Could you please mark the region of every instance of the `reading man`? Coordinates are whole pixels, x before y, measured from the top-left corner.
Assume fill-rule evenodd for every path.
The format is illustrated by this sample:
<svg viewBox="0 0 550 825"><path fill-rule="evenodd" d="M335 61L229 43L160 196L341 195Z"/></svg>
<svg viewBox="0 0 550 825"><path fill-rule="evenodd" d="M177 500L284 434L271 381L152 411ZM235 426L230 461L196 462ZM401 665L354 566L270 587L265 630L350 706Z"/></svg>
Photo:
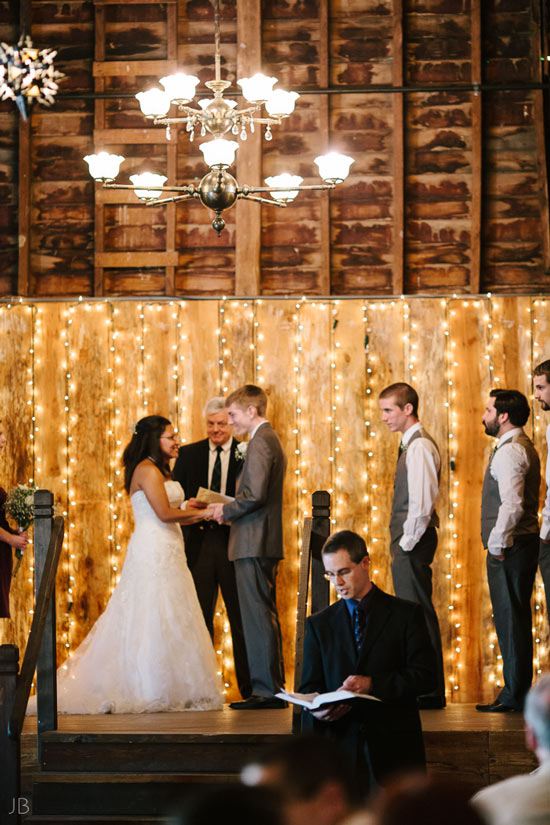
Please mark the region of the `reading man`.
<svg viewBox="0 0 550 825"><path fill-rule="evenodd" d="M328 692L342 688L358 693L371 694L382 702L358 700L333 704L322 710L303 713L303 727L342 743L355 767L356 779L364 793L384 782L385 778L399 770L425 768L425 756L417 697L432 690L435 683L435 662L422 609L419 605L396 598L381 591L369 578L370 559L363 538L352 531L341 531L328 538L321 551L326 577L333 584L341 599L308 619L306 627L302 681L299 691L303 693Z"/></svg>

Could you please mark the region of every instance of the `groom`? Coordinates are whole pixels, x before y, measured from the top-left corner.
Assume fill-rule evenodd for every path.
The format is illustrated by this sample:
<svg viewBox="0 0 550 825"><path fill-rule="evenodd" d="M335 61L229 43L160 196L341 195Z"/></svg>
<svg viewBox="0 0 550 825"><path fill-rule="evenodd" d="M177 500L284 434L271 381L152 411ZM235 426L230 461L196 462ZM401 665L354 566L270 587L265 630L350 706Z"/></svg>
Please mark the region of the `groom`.
<svg viewBox="0 0 550 825"><path fill-rule="evenodd" d="M276 604L276 577L279 560L283 557L282 514L283 481L286 468L286 459L278 437L265 417L267 397L261 387L246 385L232 392L225 401L229 419L237 436L248 434L250 438L242 471L238 479L235 500L229 503L212 505L212 516L220 523L231 522L228 552L230 560L234 562L236 579L252 685L252 695L246 701L233 703L229 706L234 709L264 709L286 707L285 703L274 696L284 685L284 672L281 634Z"/></svg>

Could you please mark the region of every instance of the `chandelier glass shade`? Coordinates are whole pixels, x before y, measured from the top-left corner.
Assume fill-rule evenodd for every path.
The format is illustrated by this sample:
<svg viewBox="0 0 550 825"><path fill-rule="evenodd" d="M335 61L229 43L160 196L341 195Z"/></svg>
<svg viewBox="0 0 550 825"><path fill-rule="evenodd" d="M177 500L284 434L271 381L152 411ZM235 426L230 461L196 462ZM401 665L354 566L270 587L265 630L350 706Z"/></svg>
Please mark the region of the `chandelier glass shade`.
<svg viewBox="0 0 550 825"><path fill-rule="evenodd" d="M225 225L220 213L234 205L237 199L245 199L284 208L294 200L300 191L331 189L347 177L353 158L332 152L316 159L323 184L303 185L303 178L286 173L266 179L267 186L241 186L227 170L234 162L239 143L233 137L243 141L258 127L264 127L264 139L272 140L272 127L279 124L293 112L299 94L274 88L278 79L259 74L237 80L247 105L239 107L238 102L224 97L224 93L231 85L230 81L221 79L219 0L215 0L215 78L204 84L214 96L198 99L196 107L188 105L194 97L199 78L181 72L159 79L163 89L155 88L136 94L143 115L157 125L166 127L166 138L171 140L171 127L184 126L191 142L199 128L201 137L212 138L198 145L209 171L198 184L164 185L166 177L147 173L131 176L132 185L113 183L123 157L102 152L85 157L92 177L108 188L129 189L149 205L194 198L216 213L212 225L219 235ZM174 117L168 116L172 106L178 107Z"/></svg>

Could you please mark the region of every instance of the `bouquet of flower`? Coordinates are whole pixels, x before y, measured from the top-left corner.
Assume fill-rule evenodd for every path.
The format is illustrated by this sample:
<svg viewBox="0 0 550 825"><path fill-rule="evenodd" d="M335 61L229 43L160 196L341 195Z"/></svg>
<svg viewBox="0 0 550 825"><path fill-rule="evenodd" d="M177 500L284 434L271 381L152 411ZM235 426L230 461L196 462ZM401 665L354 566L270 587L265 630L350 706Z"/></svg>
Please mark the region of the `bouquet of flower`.
<svg viewBox="0 0 550 825"><path fill-rule="evenodd" d="M23 532L28 529L33 520L34 516L33 506L34 500L34 494L37 488L33 486L18 485L9 491L4 505L4 509L7 517L15 521L19 532ZM14 579L19 569L22 559L23 551L17 548L15 552L17 562L13 575Z"/></svg>

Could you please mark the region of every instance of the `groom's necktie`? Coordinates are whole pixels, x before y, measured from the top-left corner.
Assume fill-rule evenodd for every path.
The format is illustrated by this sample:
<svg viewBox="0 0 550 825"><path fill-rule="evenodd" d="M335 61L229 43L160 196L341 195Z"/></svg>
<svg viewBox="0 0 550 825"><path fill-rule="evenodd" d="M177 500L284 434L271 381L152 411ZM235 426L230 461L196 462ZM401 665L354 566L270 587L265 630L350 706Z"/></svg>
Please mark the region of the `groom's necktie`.
<svg viewBox="0 0 550 825"><path fill-rule="evenodd" d="M218 446L216 449L217 453L213 468L211 481L210 488L212 491L219 492L221 491L221 458L222 446Z"/></svg>

